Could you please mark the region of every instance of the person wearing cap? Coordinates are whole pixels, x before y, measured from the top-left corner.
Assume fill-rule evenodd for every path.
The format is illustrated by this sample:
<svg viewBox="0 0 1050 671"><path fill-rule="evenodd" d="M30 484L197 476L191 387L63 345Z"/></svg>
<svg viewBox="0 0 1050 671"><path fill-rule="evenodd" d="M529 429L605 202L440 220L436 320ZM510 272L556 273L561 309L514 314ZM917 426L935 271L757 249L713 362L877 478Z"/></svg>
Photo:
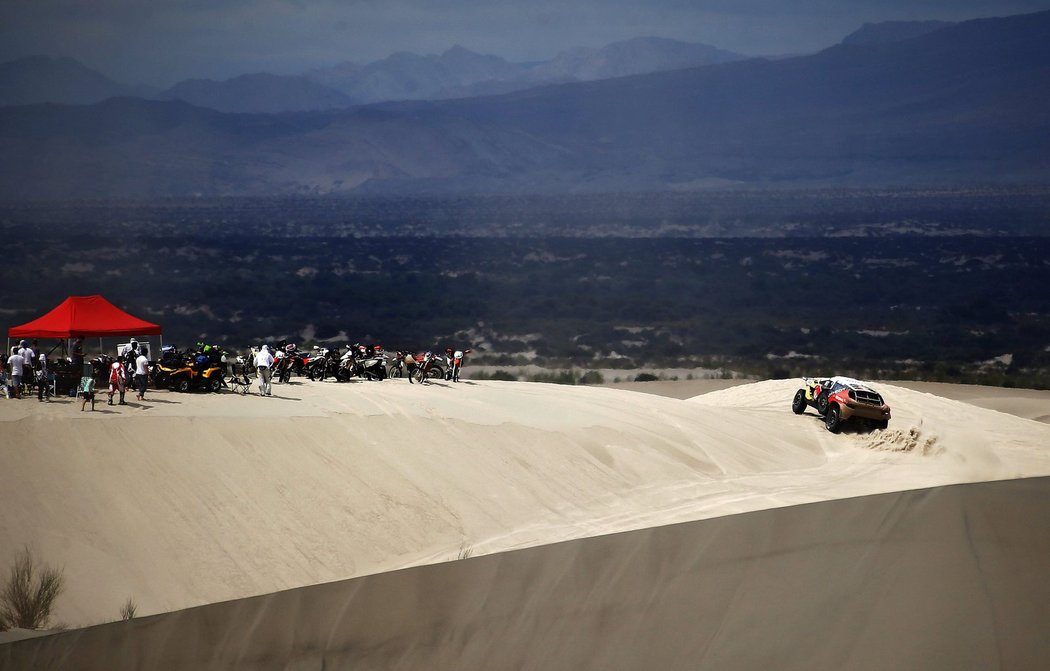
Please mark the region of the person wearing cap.
<svg viewBox="0 0 1050 671"><path fill-rule="evenodd" d="M270 352L268 346L264 344L256 355L255 360L255 365L259 372L260 388L260 395L272 396L271 377L271 371L273 366L274 360L273 356Z"/></svg>

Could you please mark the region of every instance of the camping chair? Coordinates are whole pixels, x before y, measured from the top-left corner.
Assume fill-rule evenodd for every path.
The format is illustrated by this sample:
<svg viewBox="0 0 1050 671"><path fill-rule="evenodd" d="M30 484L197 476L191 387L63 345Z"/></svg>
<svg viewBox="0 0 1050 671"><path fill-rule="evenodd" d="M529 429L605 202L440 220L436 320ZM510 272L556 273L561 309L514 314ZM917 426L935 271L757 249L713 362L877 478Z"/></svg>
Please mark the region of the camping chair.
<svg viewBox="0 0 1050 671"><path fill-rule="evenodd" d="M246 374L244 364L236 362L233 366L233 373L229 381L231 389L234 393L246 394L251 385L251 381Z"/></svg>

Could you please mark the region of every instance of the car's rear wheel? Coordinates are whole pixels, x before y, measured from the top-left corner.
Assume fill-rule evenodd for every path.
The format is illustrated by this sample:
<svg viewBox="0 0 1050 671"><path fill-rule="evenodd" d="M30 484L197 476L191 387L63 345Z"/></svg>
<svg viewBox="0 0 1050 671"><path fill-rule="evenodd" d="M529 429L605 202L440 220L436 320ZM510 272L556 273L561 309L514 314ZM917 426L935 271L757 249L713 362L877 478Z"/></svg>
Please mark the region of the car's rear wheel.
<svg viewBox="0 0 1050 671"><path fill-rule="evenodd" d="M822 392L816 399L816 407L817 411L821 416L826 415L828 408L829 401L828 400L828 396L826 392Z"/></svg>
<svg viewBox="0 0 1050 671"><path fill-rule="evenodd" d="M878 420L873 422L873 424L876 429L880 429L884 430L888 428L888 420Z"/></svg>
<svg viewBox="0 0 1050 671"><path fill-rule="evenodd" d="M792 402L792 411L796 414L803 414L807 406L805 390L800 388L796 393Z"/></svg>
<svg viewBox="0 0 1050 671"><path fill-rule="evenodd" d="M825 425L828 431L837 434L841 428L840 412L837 405L832 405L827 408L825 416Z"/></svg>

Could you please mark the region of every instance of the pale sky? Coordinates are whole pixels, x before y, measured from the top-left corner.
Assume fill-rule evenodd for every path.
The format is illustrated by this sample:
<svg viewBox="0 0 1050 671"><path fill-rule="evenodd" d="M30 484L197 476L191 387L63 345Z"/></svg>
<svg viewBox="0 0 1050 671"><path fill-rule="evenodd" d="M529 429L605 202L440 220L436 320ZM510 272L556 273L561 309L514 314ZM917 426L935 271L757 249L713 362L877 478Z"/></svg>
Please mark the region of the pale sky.
<svg viewBox="0 0 1050 671"><path fill-rule="evenodd" d="M413 0L0 0L0 63L29 55L69 56L123 83L165 87L185 78L223 79L251 72L292 74L345 61L364 63L386 57L396 51L439 53L454 45L516 61L547 60L563 49L579 46L597 47L631 37L654 36L704 43L749 55L772 55L815 51L834 44L867 21L936 19L952 21L1050 10L1050 0Z"/></svg>

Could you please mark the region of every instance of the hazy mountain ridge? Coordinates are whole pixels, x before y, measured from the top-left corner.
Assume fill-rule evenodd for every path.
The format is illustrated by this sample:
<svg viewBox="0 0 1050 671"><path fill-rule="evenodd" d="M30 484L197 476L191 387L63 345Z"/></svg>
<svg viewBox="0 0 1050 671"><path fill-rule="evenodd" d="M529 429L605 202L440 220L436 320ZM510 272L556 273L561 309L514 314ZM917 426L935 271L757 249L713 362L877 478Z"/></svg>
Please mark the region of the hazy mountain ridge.
<svg viewBox="0 0 1050 671"><path fill-rule="evenodd" d="M548 62L527 65L510 62L498 56L479 54L457 45L436 56L399 52L375 62L363 65L347 62L297 75L247 74L220 81L208 79L186 79L161 92L148 87L123 85L69 58L32 57L0 64L0 106L51 102L63 104L93 104L111 97L132 96L167 100L176 99L224 112L275 113L346 108L356 104L386 101L440 99L500 94L545 84L588 80L687 67L744 58L711 46L654 38L638 38L596 49L576 49L564 52Z"/></svg>
<svg viewBox="0 0 1050 671"><path fill-rule="evenodd" d="M0 64L0 106L22 105L49 102L64 104L91 104L114 96L148 96L156 92L148 87L121 84L100 73L85 66L74 59L66 57L31 56Z"/></svg>
<svg viewBox="0 0 1050 671"><path fill-rule="evenodd" d="M499 94L546 84L593 80L698 66L741 59L746 57L706 45L659 38L638 38L610 44L599 49L579 48L559 53L553 60L529 65L512 63L497 56L478 54L458 45L437 56L398 53L380 61L359 67L349 63L308 73L309 77L363 102L410 100L431 100Z"/></svg>
<svg viewBox="0 0 1050 671"><path fill-rule="evenodd" d="M333 192L353 190L397 192L553 192L701 188L708 185L797 186L1022 182L1046 182L1050 157L1050 11L1024 16L966 22L901 42L835 46L816 55L776 61L758 59L647 75L547 87L488 98L392 103L340 111L280 115L226 115L181 105L122 100L91 107L35 107L0 109L0 147L8 158L0 185L3 198Z"/></svg>
<svg viewBox="0 0 1050 671"><path fill-rule="evenodd" d="M161 93L156 97L166 100L181 100L194 105L224 112L278 113L345 108L354 105L357 101L334 89L315 82L305 77L292 77L259 73L241 76L220 82L212 80L188 80L181 82Z"/></svg>
<svg viewBox="0 0 1050 671"><path fill-rule="evenodd" d="M922 36L943 28L955 25L955 23L940 21L890 21L875 23L865 23L861 28L842 39L842 44L865 44L897 42Z"/></svg>
<svg viewBox="0 0 1050 671"><path fill-rule="evenodd" d="M747 57L704 44L689 43L654 37L644 37L614 43L598 49L578 48L562 52L550 61L540 64L529 70L528 78L538 82L557 81L589 81L686 68L742 60Z"/></svg>

